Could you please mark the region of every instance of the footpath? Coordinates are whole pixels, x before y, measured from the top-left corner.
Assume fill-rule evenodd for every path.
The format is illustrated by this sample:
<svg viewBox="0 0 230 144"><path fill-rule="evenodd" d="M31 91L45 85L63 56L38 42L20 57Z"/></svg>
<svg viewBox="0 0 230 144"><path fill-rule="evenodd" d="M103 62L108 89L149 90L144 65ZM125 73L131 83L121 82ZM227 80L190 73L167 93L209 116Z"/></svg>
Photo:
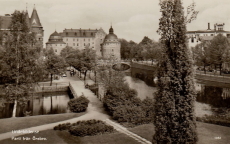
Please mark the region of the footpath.
<svg viewBox="0 0 230 144"><path fill-rule="evenodd" d="M53 127L59 124L70 122L70 123L74 123L81 120L87 120L94 119L101 120L112 126L118 131L125 134L130 137L143 144L150 144L152 143L143 138L131 132L124 127L117 123L111 120L110 116L106 114L103 107L103 103L99 100L95 94L88 89L85 88L85 87L84 81L78 78L77 73L76 75L72 77L68 74L67 73L67 77L60 78L59 80L55 80L52 82L57 83L61 83L66 82L71 83L71 84L78 96L82 95L82 94L88 98L90 102L89 104L85 115L75 118L59 122L33 127L22 129L22 131L29 131L27 130L34 131L42 131L50 129L53 129ZM7 132L8 133L4 133L0 134L0 140L2 140L14 137L20 136L26 134L21 133L17 133ZM94 82L93 81L87 78L86 82L85 83L91 84Z"/></svg>

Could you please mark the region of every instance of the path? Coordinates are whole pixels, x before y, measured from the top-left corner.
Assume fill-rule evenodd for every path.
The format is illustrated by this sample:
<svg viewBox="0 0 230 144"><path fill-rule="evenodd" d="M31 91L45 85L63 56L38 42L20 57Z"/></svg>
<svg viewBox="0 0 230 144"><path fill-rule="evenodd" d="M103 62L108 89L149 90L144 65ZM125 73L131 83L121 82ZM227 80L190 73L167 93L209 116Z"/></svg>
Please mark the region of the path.
<svg viewBox="0 0 230 144"><path fill-rule="evenodd" d="M103 104L97 97L97 96L88 89L85 89L84 82L77 77L77 73L74 77L70 77L68 73L67 72L67 77L61 78L58 80L54 80L54 83L63 82L71 82L71 84L79 97L83 93L90 101L90 102L87 109L87 113L85 115L75 118L59 122L49 124L33 127L28 128L21 130L24 131L29 131L27 130L34 131L41 131L51 129L53 129L53 127L59 124L66 123L68 122L73 123L77 121L84 120L88 120L93 119L102 120L106 122L108 124L112 126L118 131L125 134L143 144L148 144L152 143L150 142L145 139L144 139L129 131L124 127L110 120L110 116L106 114L105 110L104 112ZM25 133L16 133L9 132L1 134L0 135L0 140L8 139L9 138L16 137L21 135L25 135ZM92 83L92 80L88 79L87 78L87 83Z"/></svg>

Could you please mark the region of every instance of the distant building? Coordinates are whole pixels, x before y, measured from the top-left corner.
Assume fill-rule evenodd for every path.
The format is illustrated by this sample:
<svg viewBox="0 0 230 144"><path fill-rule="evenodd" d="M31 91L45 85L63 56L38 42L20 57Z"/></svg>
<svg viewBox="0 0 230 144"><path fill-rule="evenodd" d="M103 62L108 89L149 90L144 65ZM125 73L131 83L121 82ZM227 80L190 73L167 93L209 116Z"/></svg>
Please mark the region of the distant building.
<svg viewBox="0 0 230 144"><path fill-rule="evenodd" d="M29 15L26 9L26 21L29 28L31 32L32 32L36 33L36 37L37 43L35 45L36 47L40 47L43 48L43 43L44 31L38 15L37 11L34 6L34 8L31 16L31 18L29 18ZM5 14L5 16L0 16L0 30L3 31L10 31L10 29L9 28L12 20L12 16L9 14ZM3 38L2 44L4 45L4 41L5 41Z"/></svg>
<svg viewBox="0 0 230 144"><path fill-rule="evenodd" d="M61 50L67 46L74 48L78 48L79 50L83 49L87 47L91 48L96 51L96 55L99 57L108 58L113 57L119 60L120 60L120 43L117 37L113 32L112 26L109 30L109 34L107 35L101 27L99 30L95 29L66 29L62 31L64 32L58 33L56 31L52 34L51 34L49 39L47 43L46 44L46 48L53 48L56 54L60 54Z"/></svg>
<svg viewBox="0 0 230 144"><path fill-rule="evenodd" d="M61 35L62 34L60 34L55 31L55 32L51 34L47 43L46 44L46 48L53 48L54 52L59 55L60 55L61 50L66 47L66 43L62 41L64 40L63 39Z"/></svg>
<svg viewBox="0 0 230 144"><path fill-rule="evenodd" d="M102 28L98 29L100 30L94 29L83 29L79 28L81 29L68 29L62 30L64 31L58 34L62 37L63 42L67 45L64 46L68 46L74 48L83 49L87 46L90 48L94 49L96 51L97 55L101 56L100 50L101 45L103 42L106 34ZM48 48L52 46L55 50L54 43L51 43L49 39L49 42L46 43L46 48ZM60 47L64 48L62 44L58 46ZM57 54L59 54L58 51Z"/></svg>
<svg viewBox="0 0 230 144"><path fill-rule="evenodd" d="M200 44L202 40L206 41L210 41L211 40L216 36L219 34L221 34L227 37L230 42L230 31L225 31L224 29L224 25L226 24L222 23L224 24L214 24L214 29L211 29L210 27L210 23L208 23L208 29L206 30L189 31L187 31L187 35L189 42L189 46L190 48L194 47L198 44ZM230 63L224 63L223 65L223 69L229 69L230 71Z"/></svg>
<svg viewBox="0 0 230 144"><path fill-rule="evenodd" d="M201 30L191 31L187 31L187 35L189 42L189 47L192 48L190 47L194 47L198 44L201 43L202 40L209 41L213 39L213 37L219 35L217 34L222 34L228 38L230 38L230 31L225 31L224 29L224 25L226 24L222 23L224 24L214 24L214 29L210 29L210 23L208 23L208 29L206 30Z"/></svg>
<svg viewBox="0 0 230 144"><path fill-rule="evenodd" d="M102 45L102 57L104 58L108 58L112 57L118 60L122 59L121 58L120 53L120 49L121 45L119 41L117 36L114 33L112 26L111 27L109 30L109 34L107 35L106 36Z"/></svg>

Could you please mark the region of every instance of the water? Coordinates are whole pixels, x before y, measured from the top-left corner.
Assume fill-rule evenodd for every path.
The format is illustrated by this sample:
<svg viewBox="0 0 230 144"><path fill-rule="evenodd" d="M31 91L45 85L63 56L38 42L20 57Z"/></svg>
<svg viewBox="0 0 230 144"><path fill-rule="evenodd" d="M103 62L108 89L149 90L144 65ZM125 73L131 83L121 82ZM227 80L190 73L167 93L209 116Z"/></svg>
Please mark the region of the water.
<svg viewBox="0 0 230 144"><path fill-rule="evenodd" d="M217 108L230 108L230 85L220 84L201 81L197 81L195 84L196 91L198 92L197 98L195 104L195 113L197 117L202 117L206 115L211 115L215 114ZM137 92L138 97L143 100L144 98L149 97L154 97L152 93L156 92L156 87L152 87L147 85L144 81L128 76L126 76L125 79L128 84L129 84L130 88L135 89Z"/></svg>
<svg viewBox="0 0 230 144"><path fill-rule="evenodd" d="M40 93L34 94L31 98L27 103L27 105L23 107L18 104L16 110L16 117L23 117L29 115L34 116L38 115L55 114L66 113L70 112L67 104L70 99L68 93L66 92L56 92L54 93ZM14 104L10 103L5 103L5 105L4 107L0 107L0 118L8 118L12 117L12 113Z"/></svg>

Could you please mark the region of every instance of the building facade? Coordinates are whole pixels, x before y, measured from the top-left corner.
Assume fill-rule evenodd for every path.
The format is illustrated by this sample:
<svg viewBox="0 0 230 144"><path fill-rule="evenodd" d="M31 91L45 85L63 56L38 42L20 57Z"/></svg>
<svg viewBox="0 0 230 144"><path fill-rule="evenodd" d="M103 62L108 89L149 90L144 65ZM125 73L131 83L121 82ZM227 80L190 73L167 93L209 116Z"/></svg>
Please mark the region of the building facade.
<svg viewBox="0 0 230 144"><path fill-rule="evenodd" d="M34 8L31 16L30 18L29 15L26 9L26 21L28 26L30 30L30 31L35 33L37 43L36 41L35 46L36 47L44 48L43 47L43 43L44 31L38 15L37 11L34 6ZM10 29L9 29L12 19L12 15L9 14L5 14L5 16L0 16L0 22L1 22L0 26L0 30L3 31L10 31ZM4 46L4 38L2 42L3 44Z"/></svg>
<svg viewBox="0 0 230 144"><path fill-rule="evenodd" d="M114 33L114 31L111 25L111 28L109 30L109 34L107 35L106 36L102 45L102 50L101 48L102 53L102 57L107 59L110 58L116 58L114 59L119 60L121 59L120 54L120 49L121 45L119 41L117 36Z"/></svg>
<svg viewBox="0 0 230 144"><path fill-rule="evenodd" d="M208 27L207 30L188 31L187 34L188 39L189 43L189 47L191 48L196 46L196 45L201 43L202 39L204 41L210 41L216 36L219 34L223 34L222 35L227 37L230 42L230 31L225 31L224 29L224 25L226 24L222 23L224 24L216 24L218 23L214 24L214 26L212 30L210 27L210 23L208 23ZM230 71L230 63L224 63L223 65L223 69L229 69Z"/></svg>
<svg viewBox="0 0 230 144"><path fill-rule="evenodd" d="M54 52L59 55L60 55L61 50L66 47L66 43L62 41L64 40L63 39L61 35L62 34L60 34L55 31L55 32L51 34L47 43L46 44L46 48L53 48Z"/></svg>
<svg viewBox="0 0 230 144"><path fill-rule="evenodd" d="M107 58L112 57L110 56L115 57L120 60L120 43L117 37L113 32L113 28L111 27L109 31L109 34L107 35L102 28L98 29L70 29L66 29L62 31L64 32L58 33L56 31L52 34L51 34L49 39L47 43L46 44L46 48L53 48L56 54L60 54L60 51L67 46L77 49L81 50L85 48L86 47L88 47L96 51L96 55L99 57Z"/></svg>
<svg viewBox="0 0 230 144"><path fill-rule="evenodd" d="M225 31L224 29L224 25L226 24L222 23L224 24L214 24L214 28L212 30L210 27L210 23L208 23L208 26L207 30L188 31L187 30L187 35L189 42L189 48L194 47L198 44L200 44L202 40L209 41L213 39L215 35L216 37L218 34L222 34L228 38L230 38L230 31Z"/></svg>

